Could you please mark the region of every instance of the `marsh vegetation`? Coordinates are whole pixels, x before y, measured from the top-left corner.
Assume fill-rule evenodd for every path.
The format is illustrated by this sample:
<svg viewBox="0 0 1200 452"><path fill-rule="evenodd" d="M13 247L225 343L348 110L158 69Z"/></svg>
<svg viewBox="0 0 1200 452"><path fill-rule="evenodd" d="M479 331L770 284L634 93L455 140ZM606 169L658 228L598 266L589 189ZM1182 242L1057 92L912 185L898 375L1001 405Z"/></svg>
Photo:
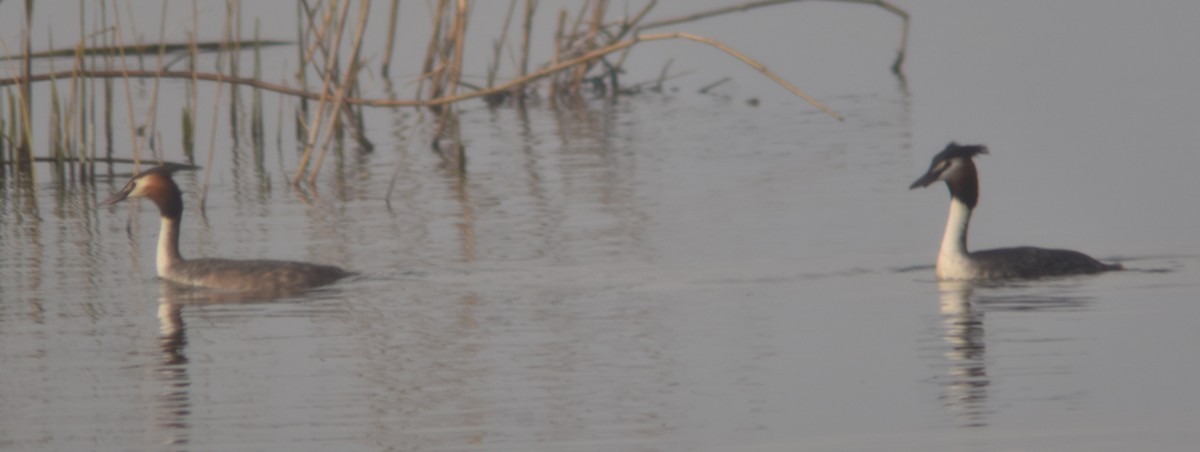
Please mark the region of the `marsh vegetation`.
<svg viewBox="0 0 1200 452"><path fill-rule="evenodd" d="M663 61L659 77L649 80L625 81L627 57L637 47L655 41L673 41L672 45L702 44L724 54L732 64L745 64L834 119L842 116L745 53L711 38L685 32L663 31L690 21L717 20L726 14L767 9L795 1L753 1L649 21L657 0L620 5L606 0L589 0L572 5L542 4L536 0L509 0L503 17L476 17L474 1L438 0L422 7L394 0L373 6L372 1L296 1L294 40L261 38L259 18L243 19L241 1L226 1L218 40L199 40L199 3L192 1L185 42L168 39L168 10L182 4L162 1L156 37L148 39L138 31L147 25L135 22L132 3L115 1L79 2L76 40L61 48L53 43L63 30L51 32L47 49L33 49L31 36L43 32L31 29L39 9L31 0L23 2L24 28L19 49L5 48L8 70L0 115L0 175L20 181L34 179L33 162L48 163L56 180L89 180L102 162L111 174L114 164L132 164L136 172L144 159L159 162L175 159L211 167L213 159L231 157L215 146L218 128L246 129L225 131L234 137L247 136L260 154L268 137L264 91L282 96L274 105L276 118L290 117L298 157L289 179L292 186L314 185L331 148L368 153L375 147L362 119L370 108L412 108L412 127L432 130L426 146L440 156L446 169L464 173L468 154L460 133L456 104L480 98L492 107L525 109L527 102L547 102L553 109L599 99L615 102L621 97L662 91L664 82L674 77L671 60ZM397 31L402 15L422 14L428 29L420 61L393 61L396 45L417 45L416 41L398 42ZM466 54L466 34L478 21L503 22L488 54ZM884 0L830 0L837 3L873 5L902 19L904 25L892 71L902 78L908 23L908 13ZM267 47L294 47L296 68L263 68L262 53ZM554 30L547 61L534 61L534 28ZM367 56L363 50L364 36L385 34L384 51ZM185 97L180 111L159 111L159 97L165 95ZM466 58L487 59L485 75L464 72ZM369 30L370 16L386 12L386 30ZM199 84L210 84L216 89L211 101L198 97ZM44 98L36 98L31 86L43 82L50 87ZM198 130L198 117L211 117L211 130ZM183 79L184 85L163 87L162 80ZM177 133L163 133L165 123L178 124ZM125 134L127 147L114 145L117 134ZM129 130L115 130L118 116L127 124ZM227 102L228 123L217 121ZM178 146L183 152L177 156L163 151ZM273 136L282 141L283 120ZM380 80L385 89L363 88ZM2 7L14 11L21 6L10 2ZM35 136L33 130L46 130L45 136ZM36 72L33 61L45 62Z"/></svg>

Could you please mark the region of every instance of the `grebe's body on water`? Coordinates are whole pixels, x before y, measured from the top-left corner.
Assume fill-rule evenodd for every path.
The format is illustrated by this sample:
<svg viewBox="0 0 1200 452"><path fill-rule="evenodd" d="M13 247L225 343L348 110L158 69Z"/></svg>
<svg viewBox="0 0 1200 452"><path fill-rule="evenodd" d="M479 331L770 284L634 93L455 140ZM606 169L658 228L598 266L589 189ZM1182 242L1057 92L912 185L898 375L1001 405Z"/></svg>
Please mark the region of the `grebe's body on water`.
<svg viewBox="0 0 1200 452"><path fill-rule="evenodd" d="M173 172L196 167L174 164L168 164L149 169L133 177L122 190L99 204L110 205L128 198L148 198L156 204L160 212L161 222L156 259L157 273L162 279L183 285L238 292L268 292L277 293L297 291L329 284L352 274L338 267L299 262L270 260L184 259L179 250L180 223L183 211L182 193L171 177Z"/></svg>
<svg viewBox="0 0 1200 452"><path fill-rule="evenodd" d="M971 213L977 204L979 193L978 173L972 159L975 155L988 153L986 147L978 145L962 145L952 142L933 158L928 171L911 185L910 189L927 186L937 181L944 181L949 189L951 200L949 215L936 265L936 277L941 280L978 280L1041 277L1080 274L1089 274L1121 269L1120 264L1106 264L1079 252L1068 250L1027 247L1004 248L971 252L967 248L967 232Z"/></svg>

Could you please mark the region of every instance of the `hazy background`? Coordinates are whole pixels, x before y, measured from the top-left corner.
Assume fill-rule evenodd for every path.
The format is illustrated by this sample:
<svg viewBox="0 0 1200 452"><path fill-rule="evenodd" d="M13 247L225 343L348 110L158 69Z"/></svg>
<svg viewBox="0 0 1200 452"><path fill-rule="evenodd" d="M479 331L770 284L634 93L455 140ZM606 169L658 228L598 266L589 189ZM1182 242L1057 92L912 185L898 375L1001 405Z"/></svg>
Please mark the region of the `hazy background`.
<svg viewBox="0 0 1200 452"><path fill-rule="evenodd" d="M377 149L367 155L350 146L335 154L308 196L289 190L286 178L297 164L291 100L265 94L268 141L261 164L228 121L229 100L220 101L207 214L198 211L199 172L179 175L186 201L184 255L298 259L338 264L361 272L360 278L294 299L223 304L170 290L153 277L157 214L148 202L97 209L93 204L124 184L125 176L58 188L43 166L33 197L5 182L0 198L0 448L16 450L1069 450L1191 450L1198 438L1196 294L1200 123L1199 5L1185 2L906 2L913 22L903 80L888 72L900 35L900 20L878 8L829 2L799 2L667 28L714 38L750 55L847 117L835 122L721 52L682 40L639 44L631 55L626 82L655 79L667 59L673 59L670 91L557 110L538 102L525 113L471 101L460 106L468 163L466 178L441 168L411 110L371 109L366 122ZM971 247L1034 245L1077 249L1133 270L1107 275L979 286L939 285L931 269L947 211L945 189L906 190L950 140L988 145L992 154L979 159L983 196L972 227ZM392 68L395 90L411 90L429 30L425 2L402 2L403 30ZM78 4L51 1L35 10L34 49L77 40ZM293 39L296 7L292 2L248 2L242 6L244 38L260 18L263 38ZM482 75L506 2L478 2L472 19L469 73ZM159 120L168 159L177 160L184 83L164 81ZM266 80L281 80L296 68L294 47L265 50ZM155 40L161 3L119 4L136 18L136 31ZM202 84L197 149L208 150L215 85ZM171 3L167 41L185 41L192 22L189 3ZM0 19L9 53L19 47L20 3L3 2ZM201 39L218 38L225 4L199 2ZM387 4L373 3L367 59L380 60ZM688 13L720 2L660 2L652 18ZM546 40L561 2L545 2L535 30ZM134 84L137 122L144 121L148 82ZM126 124L116 125L117 156L130 156ZM386 86L374 70L365 94L385 98ZM35 88L35 117L46 114L47 85ZM694 91L723 77L733 78L709 96ZM389 206L385 201L392 175L398 180Z"/></svg>

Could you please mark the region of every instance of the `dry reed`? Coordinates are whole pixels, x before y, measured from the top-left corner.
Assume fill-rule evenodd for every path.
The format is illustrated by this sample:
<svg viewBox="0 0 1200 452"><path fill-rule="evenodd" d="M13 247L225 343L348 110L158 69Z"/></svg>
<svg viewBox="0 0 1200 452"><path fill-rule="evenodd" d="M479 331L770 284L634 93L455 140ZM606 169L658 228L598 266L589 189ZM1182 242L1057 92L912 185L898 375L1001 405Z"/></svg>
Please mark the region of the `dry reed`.
<svg viewBox="0 0 1200 452"><path fill-rule="evenodd" d="M261 151L264 134L261 91L299 98L294 127L302 148L290 182L314 184L331 141L346 130L354 134L363 152L372 148L362 125L362 107L413 107L431 110L437 119L431 145L454 167L464 170L466 157L452 105L469 99L484 98L492 106L512 100L522 108L534 82L544 81L552 107L565 98L577 102L589 95L613 99L648 86L658 90L670 76L671 60L666 61L657 80L622 87L620 78L629 50L645 42L681 40L705 44L739 60L832 117L841 119L840 115L745 54L714 39L683 32L645 33L651 29L803 0L759 0L647 22L656 0L644 1L633 14L612 21L609 0L585 0L576 11L556 11L550 60L531 67L532 32L539 1L525 0L521 9L517 49L509 47L509 32L519 1L510 0L499 38L494 40L483 88L464 82L465 48L472 4L465 0L439 0L432 5L430 32L412 98L364 98L359 79L365 70L361 48L371 1L360 0L350 55L342 55L342 38L345 34L351 0L333 0L312 5L306 0L297 3L297 50L300 61L294 76L299 87L262 81L260 48L285 42L259 39L256 20L254 40L241 40L241 4L235 0L228 1L220 41L203 43L198 40L197 1L192 2L192 29L186 44L167 44L165 37L167 2L163 1L157 48L123 43L126 33L115 1L112 6L114 26L109 26L107 0L94 10L97 32L86 33L84 19L87 3L80 0L80 37L71 49L32 52L29 34L34 11L32 0L26 0L21 54L1 58L22 58L19 72L0 79L0 86L18 85L15 91L8 91L8 113L0 116L0 166L13 161L26 168L32 160L32 83L51 81L49 150L55 161L81 163L80 174L94 173L98 129L105 134L108 163L120 161L113 156L113 79L122 79L133 163L141 160L139 141L146 138L156 160L164 160L158 145L157 106L161 79L188 79L181 131L187 161L192 161L198 105L197 86L204 81L217 83L206 168L212 168L221 86L231 85L230 128L236 142L238 86L253 87L250 127L257 153ZM903 18L903 29L892 71L901 76L909 24L909 14L885 0L826 0L875 6ZM138 135L130 79L151 78L155 81L144 113L145 133ZM391 0L380 74L389 77L399 17L399 0ZM71 69L33 74L31 59L72 55ZM252 77L239 76L239 52L253 46L255 71ZM128 67L128 57L154 51L157 57L153 70ZM196 67L199 52L217 50L217 71L205 73ZM169 71L166 53L186 49L187 70ZM57 90L58 79L71 79L70 93L63 99ZM506 51L514 74L505 81L500 76ZM321 79L316 90L309 87L308 71ZM101 127L96 126L96 103L103 109ZM86 80L102 80L102 89L90 88ZM207 169L201 200L203 206L209 174Z"/></svg>

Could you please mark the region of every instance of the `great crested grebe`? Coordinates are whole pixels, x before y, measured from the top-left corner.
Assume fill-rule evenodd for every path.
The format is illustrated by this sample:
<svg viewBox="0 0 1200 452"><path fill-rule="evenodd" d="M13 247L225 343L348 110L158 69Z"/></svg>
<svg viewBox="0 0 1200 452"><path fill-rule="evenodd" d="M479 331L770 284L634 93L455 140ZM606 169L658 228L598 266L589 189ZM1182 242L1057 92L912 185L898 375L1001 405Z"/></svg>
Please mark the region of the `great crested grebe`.
<svg viewBox="0 0 1200 452"><path fill-rule="evenodd" d="M1077 274L1089 274L1121 269L1120 264L1105 264L1082 253L1069 250L1024 247L1004 248L972 252L967 250L967 235L970 216L977 203L979 194L978 174L972 158L977 155L987 153L987 148L981 145L959 145L952 141L944 150L934 156L928 171L911 185L910 189L927 186L939 180L945 181L951 196L949 215L936 265L936 275L939 280L975 280L1040 277Z"/></svg>
<svg viewBox="0 0 1200 452"><path fill-rule="evenodd" d="M191 165L167 164L148 169L133 177L123 188L99 205L111 205L128 198L148 198L156 204L160 212L161 222L156 258L157 274L162 279L183 285L238 292L270 292L275 293L297 291L329 284L352 274L338 267L299 262L270 260L240 260L207 258L201 259L184 259L179 252L179 235L183 206L182 193L171 177L175 171L197 168Z"/></svg>

